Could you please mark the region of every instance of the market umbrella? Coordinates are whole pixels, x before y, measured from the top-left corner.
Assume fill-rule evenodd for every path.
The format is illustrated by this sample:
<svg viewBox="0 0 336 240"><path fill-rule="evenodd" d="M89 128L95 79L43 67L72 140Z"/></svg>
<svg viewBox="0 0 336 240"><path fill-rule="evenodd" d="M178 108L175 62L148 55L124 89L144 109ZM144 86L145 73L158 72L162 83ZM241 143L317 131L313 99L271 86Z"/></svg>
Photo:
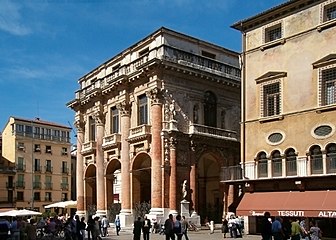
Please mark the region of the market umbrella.
<svg viewBox="0 0 336 240"><path fill-rule="evenodd" d="M42 215L42 213L38 212L25 209L21 209L23 210L12 210L4 212L2 212L1 211L0 216L9 216L13 217L18 216L29 216Z"/></svg>
<svg viewBox="0 0 336 240"><path fill-rule="evenodd" d="M77 201L75 201L69 200L71 201L66 201L58 202L48 205L47 205L43 208L76 208L77 206Z"/></svg>

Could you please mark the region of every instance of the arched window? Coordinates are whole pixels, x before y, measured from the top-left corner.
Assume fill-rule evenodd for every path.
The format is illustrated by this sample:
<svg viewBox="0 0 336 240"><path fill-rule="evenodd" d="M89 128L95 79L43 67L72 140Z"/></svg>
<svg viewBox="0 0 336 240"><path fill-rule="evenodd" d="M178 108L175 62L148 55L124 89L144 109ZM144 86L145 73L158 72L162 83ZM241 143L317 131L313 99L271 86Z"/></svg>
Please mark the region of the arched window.
<svg viewBox="0 0 336 240"><path fill-rule="evenodd" d="M258 171L258 177L268 177L268 163L267 159L266 154L265 152L260 152L258 155L256 161L257 159Z"/></svg>
<svg viewBox="0 0 336 240"><path fill-rule="evenodd" d="M273 152L271 156L272 164L272 173L273 177L278 177L282 176L282 160L280 152L277 150Z"/></svg>
<svg viewBox="0 0 336 240"><path fill-rule="evenodd" d="M319 146L315 145L311 147L309 152L311 163L311 173L314 174L322 174L323 172L323 161L321 149Z"/></svg>
<svg viewBox="0 0 336 240"><path fill-rule="evenodd" d="M206 91L204 97L204 125L212 127L217 127L217 99L214 93L210 92L211 91Z"/></svg>
<svg viewBox="0 0 336 240"><path fill-rule="evenodd" d="M327 167L328 173L336 173L336 144L332 143L333 144L329 144L326 148L326 149Z"/></svg>
<svg viewBox="0 0 336 240"><path fill-rule="evenodd" d="M297 175L297 156L294 149L292 148L290 148L285 151L286 165L286 175L289 176L293 176Z"/></svg>

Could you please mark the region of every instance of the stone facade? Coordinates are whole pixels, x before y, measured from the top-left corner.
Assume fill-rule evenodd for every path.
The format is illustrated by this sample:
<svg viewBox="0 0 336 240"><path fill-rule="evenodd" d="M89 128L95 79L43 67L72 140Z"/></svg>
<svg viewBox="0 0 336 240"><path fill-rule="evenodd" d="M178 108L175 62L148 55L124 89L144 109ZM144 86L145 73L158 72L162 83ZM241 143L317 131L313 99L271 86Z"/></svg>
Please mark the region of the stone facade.
<svg viewBox="0 0 336 240"><path fill-rule="evenodd" d="M80 88L76 93L75 99L66 104L76 112L75 121L77 128L77 192L78 214L85 214L91 204L97 206L97 214L106 214L109 207L114 201L113 182L115 172L121 171L121 210L120 217L124 226L130 225L136 216L134 210L136 204L142 202L150 202L151 208L149 215L153 218L160 219L165 218L167 214L180 212L180 203L183 199L182 192L182 183L187 179L188 191L186 198L190 203L190 210L196 218L209 216L220 221L222 216L223 204L228 197L220 183L222 176L221 167L238 164L239 160L240 74L238 53L165 28L161 28L144 39L120 53L79 79Z"/></svg>
<svg viewBox="0 0 336 240"><path fill-rule="evenodd" d="M298 0L287 2L255 16L237 23L231 27L243 32L243 49L242 112L241 165L236 167L236 171L243 169L243 178L236 178L234 183L229 180L225 182L234 186L238 184L242 186L244 192L301 191L328 190L334 189L336 168L336 143L335 126L336 116L335 112L336 100L335 96L336 68L335 45L336 1L319 1ZM256 225L250 225L250 232L257 232Z"/></svg>
<svg viewBox="0 0 336 240"><path fill-rule="evenodd" d="M44 212L44 206L52 203L71 199L71 179L70 175L71 159L70 153L71 149L70 138L70 134L71 128L54 123L43 121L39 119L26 119L14 117L10 117L2 133L2 152L3 160L13 165L15 172L8 183L11 187L6 192L2 191L3 196L10 193L12 197L7 200L11 200L12 206L19 209L24 208L32 208L38 211Z"/></svg>

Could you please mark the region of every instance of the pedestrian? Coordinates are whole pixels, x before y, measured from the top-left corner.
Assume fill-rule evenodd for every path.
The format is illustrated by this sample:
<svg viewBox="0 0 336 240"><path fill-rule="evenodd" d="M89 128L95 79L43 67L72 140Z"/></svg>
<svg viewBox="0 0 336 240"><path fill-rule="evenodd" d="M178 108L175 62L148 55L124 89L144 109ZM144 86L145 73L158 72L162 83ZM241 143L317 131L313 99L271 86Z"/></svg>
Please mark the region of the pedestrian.
<svg viewBox="0 0 336 240"><path fill-rule="evenodd" d="M108 232L107 230L109 226L109 222L106 216L104 215L101 222L103 231L102 234L103 238L104 237L108 236Z"/></svg>
<svg viewBox="0 0 336 240"><path fill-rule="evenodd" d="M181 216L179 213L176 217L176 219L174 223L174 231L177 237L177 240L182 240L183 233L182 231Z"/></svg>
<svg viewBox="0 0 336 240"><path fill-rule="evenodd" d="M80 219L78 215L75 215L75 220L76 224L75 229L77 240L82 240L84 239L81 233L80 228L81 222L80 224Z"/></svg>
<svg viewBox="0 0 336 240"><path fill-rule="evenodd" d="M185 217L186 216L182 216L182 232L186 240L189 240L187 233L188 231L189 224Z"/></svg>
<svg viewBox="0 0 336 240"><path fill-rule="evenodd" d="M261 230L262 240L271 240L272 236L272 227L271 216L269 212L265 212L262 221L261 226Z"/></svg>
<svg viewBox="0 0 336 240"><path fill-rule="evenodd" d="M133 240L140 240L141 236L141 232L142 226L141 218L139 216L135 222L134 221L133 232Z"/></svg>
<svg viewBox="0 0 336 240"><path fill-rule="evenodd" d="M166 236L166 240L172 239L170 240L175 240L174 227L173 215L171 214L169 214L168 219L167 218L164 224L164 232Z"/></svg>
<svg viewBox="0 0 336 240"><path fill-rule="evenodd" d="M30 219L29 223L26 226L25 232L27 237L27 240L36 240L36 226L35 221L34 219Z"/></svg>
<svg viewBox="0 0 336 240"><path fill-rule="evenodd" d="M281 217L277 216L275 219L275 221L273 221L272 226L272 232L274 239L275 240L283 240L284 235L282 225L282 221Z"/></svg>
<svg viewBox="0 0 336 240"><path fill-rule="evenodd" d="M291 221L291 240L300 240L301 238L300 231L301 233L301 228L299 224L299 220L297 219L295 219Z"/></svg>
<svg viewBox="0 0 336 240"><path fill-rule="evenodd" d="M100 229L100 225L99 216L95 216L94 219L94 225L93 236L93 240L97 240L101 239L100 234L101 233Z"/></svg>
<svg viewBox="0 0 336 240"><path fill-rule="evenodd" d="M223 235L223 238L226 238L226 234L228 233L228 221L225 217L222 222L222 226L221 230Z"/></svg>
<svg viewBox="0 0 336 240"><path fill-rule="evenodd" d="M87 228L86 228L88 236L88 240L92 239L91 238L91 236L93 240L96 240L94 239L93 238L94 225L95 223L92 215L89 215L87 223Z"/></svg>
<svg viewBox="0 0 336 240"><path fill-rule="evenodd" d="M238 233L237 232L237 227L236 220L234 215L231 215L229 220L228 221L228 226L230 234L230 237L233 238L237 238Z"/></svg>
<svg viewBox="0 0 336 240"><path fill-rule="evenodd" d="M79 224L79 229L83 240L84 238L85 240L85 230L86 228L85 217L82 217Z"/></svg>
<svg viewBox="0 0 336 240"><path fill-rule="evenodd" d="M310 227L309 231L310 237L311 240L320 240L322 237L322 233L320 229L317 225L315 220L312 220L310 223Z"/></svg>
<svg viewBox="0 0 336 240"><path fill-rule="evenodd" d="M311 240L309 239L309 235L308 220L309 222L308 218L306 219L302 219L300 222L301 234L301 238L305 240Z"/></svg>
<svg viewBox="0 0 336 240"><path fill-rule="evenodd" d="M142 227L143 236L144 240L149 240L149 234L151 227L151 221L146 217L148 216L145 216Z"/></svg>
<svg viewBox="0 0 336 240"><path fill-rule="evenodd" d="M115 223L116 231L117 234L118 236L121 229L120 219L118 215L115 220Z"/></svg>

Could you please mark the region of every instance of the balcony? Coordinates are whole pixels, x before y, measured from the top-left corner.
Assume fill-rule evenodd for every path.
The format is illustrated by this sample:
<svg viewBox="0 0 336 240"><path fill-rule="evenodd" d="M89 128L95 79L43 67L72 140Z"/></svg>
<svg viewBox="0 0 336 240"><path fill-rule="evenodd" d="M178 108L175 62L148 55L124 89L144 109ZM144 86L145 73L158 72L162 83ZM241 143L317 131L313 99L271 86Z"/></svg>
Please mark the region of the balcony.
<svg viewBox="0 0 336 240"><path fill-rule="evenodd" d="M217 128L207 126L203 125L195 124L191 124L189 127L189 134L201 135L211 137L219 138L223 139L227 139L235 141L238 141L238 137L236 132L234 131Z"/></svg>
<svg viewBox="0 0 336 240"><path fill-rule="evenodd" d="M14 189L15 187L15 183L11 182L6 182L6 188L9 189Z"/></svg>
<svg viewBox="0 0 336 240"><path fill-rule="evenodd" d="M121 135L116 133L114 134L108 135L103 138L103 142L102 147L103 149L107 149L112 148L117 146L119 146L117 145L121 143Z"/></svg>
<svg viewBox="0 0 336 240"><path fill-rule="evenodd" d="M45 173L52 173L53 171L53 167L51 166L47 166L49 165L45 166Z"/></svg>
<svg viewBox="0 0 336 240"><path fill-rule="evenodd" d="M69 184L67 183L61 183L61 190L66 191L70 190L69 189Z"/></svg>
<svg viewBox="0 0 336 240"><path fill-rule="evenodd" d="M68 175L69 173L69 168L67 167L62 167L61 169L61 173L64 174Z"/></svg>
<svg viewBox="0 0 336 240"><path fill-rule="evenodd" d="M134 142L143 140L148 139L151 135L151 126L149 125L144 124L130 129L129 136L128 140L131 142Z"/></svg>
<svg viewBox="0 0 336 240"><path fill-rule="evenodd" d="M16 172L16 168L12 166L0 166L0 174L15 174Z"/></svg>
<svg viewBox="0 0 336 240"><path fill-rule="evenodd" d="M96 149L96 142L94 141L88 141L90 142L85 142L82 146L81 154L82 153L84 155L91 153L93 153Z"/></svg>
<svg viewBox="0 0 336 240"><path fill-rule="evenodd" d="M50 182L45 182L45 189L48 190L52 190L52 188L53 184Z"/></svg>
<svg viewBox="0 0 336 240"><path fill-rule="evenodd" d="M25 182L23 181L17 181L15 185L17 189L21 188L25 188Z"/></svg>
<svg viewBox="0 0 336 240"><path fill-rule="evenodd" d="M33 189L41 189L41 182L33 182Z"/></svg>
<svg viewBox="0 0 336 240"><path fill-rule="evenodd" d="M16 171L19 172L25 172L26 168L25 164L16 164Z"/></svg>
<svg viewBox="0 0 336 240"><path fill-rule="evenodd" d="M52 198L50 197L45 197L45 202L52 202Z"/></svg>
<svg viewBox="0 0 336 240"><path fill-rule="evenodd" d="M42 167L39 165L35 165L34 168L34 172L42 172Z"/></svg>

